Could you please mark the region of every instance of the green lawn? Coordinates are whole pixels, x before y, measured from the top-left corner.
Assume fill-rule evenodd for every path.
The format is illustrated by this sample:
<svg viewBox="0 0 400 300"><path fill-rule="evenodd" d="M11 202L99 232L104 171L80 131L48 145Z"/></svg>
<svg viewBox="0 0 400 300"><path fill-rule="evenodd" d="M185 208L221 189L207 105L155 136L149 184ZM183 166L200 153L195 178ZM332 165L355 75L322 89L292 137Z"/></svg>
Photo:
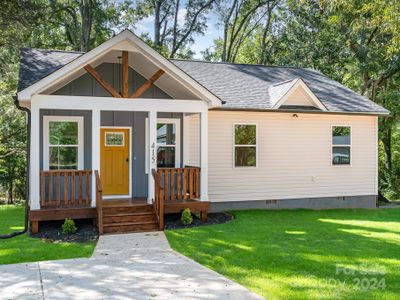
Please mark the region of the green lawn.
<svg viewBox="0 0 400 300"><path fill-rule="evenodd" d="M90 257L95 247L95 242L81 243L53 243L44 241L37 238L30 238L25 234L9 239L0 239L0 264L6 264L26 262L72 258L83 257ZM17 207L9 205L0 205L0 234L6 234L18 230L23 229L24 209L22 206Z"/></svg>
<svg viewBox="0 0 400 300"><path fill-rule="evenodd" d="M167 231L167 237L173 248L187 256L245 286L268 299L400 299L400 209L386 209L384 210L348 210L314 211L303 210L291 211L254 211L234 212L235 220L226 224Z"/></svg>

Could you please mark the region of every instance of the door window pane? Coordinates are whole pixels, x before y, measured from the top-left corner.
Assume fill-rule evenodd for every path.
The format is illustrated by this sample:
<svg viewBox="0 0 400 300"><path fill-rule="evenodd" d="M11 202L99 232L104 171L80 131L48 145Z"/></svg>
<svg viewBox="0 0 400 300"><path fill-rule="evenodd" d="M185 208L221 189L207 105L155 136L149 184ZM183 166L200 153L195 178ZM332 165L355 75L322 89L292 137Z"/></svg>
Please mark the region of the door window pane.
<svg viewBox="0 0 400 300"><path fill-rule="evenodd" d="M163 167L169 167L174 168L175 166L175 147L171 147L159 146L157 152L157 166L162 168Z"/></svg>
<svg viewBox="0 0 400 300"><path fill-rule="evenodd" d="M105 145L108 146L124 146L124 133L122 132L105 132Z"/></svg>

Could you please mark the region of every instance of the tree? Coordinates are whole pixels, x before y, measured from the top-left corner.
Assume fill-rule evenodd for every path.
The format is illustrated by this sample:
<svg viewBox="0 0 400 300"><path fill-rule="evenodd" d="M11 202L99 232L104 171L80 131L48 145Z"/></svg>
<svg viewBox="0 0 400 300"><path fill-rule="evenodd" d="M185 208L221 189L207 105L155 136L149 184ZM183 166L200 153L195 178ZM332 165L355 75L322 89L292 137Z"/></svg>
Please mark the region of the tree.
<svg viewBox="0 0 400 300"><path fill-rule="evenodd" d="M121 25L123 12L125 12L131 3L129 2L122 2L118 4L114 1L106 0L50 0L50 4L52 16L52 21L55 27L61 27L64 31L66 39L73 50L85 52L108 39L114 34L114 29Z"/></svg>
<svg viewBox="0 0 400 300"><path fill-rule="evenodd" d="M194 35L204 35L207 29L207 25L208 15L217 0L189 0L182 4L180 0L150 0L152 1L143 0L138 3L138 14L144 17L154 16L154 34L152 46L159 51L165 53L171 58L178 57L191 57L194 53L187 48L194 42Z"/></svg>

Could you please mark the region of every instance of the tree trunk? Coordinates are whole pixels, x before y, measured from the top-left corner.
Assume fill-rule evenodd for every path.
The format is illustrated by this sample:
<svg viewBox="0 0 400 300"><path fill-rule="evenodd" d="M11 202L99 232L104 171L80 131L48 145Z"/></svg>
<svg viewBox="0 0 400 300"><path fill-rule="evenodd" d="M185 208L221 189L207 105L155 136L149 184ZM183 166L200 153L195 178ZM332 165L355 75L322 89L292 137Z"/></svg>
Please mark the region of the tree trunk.
<svg viewBox="0 0 400 300"><path fill-rule="evenodd" d="M391 143L392 128L387 128L385 132L383 134L382 140L384 148L385 160L385 170L387 175L389 175L391 174L392 166L392 155L391 148L392 150Z"/></svg>
<svg viewBox="0 0 400 300"><path fill-rule="evenodd" d="M161 5L161 1L154 1L154 41L153 41L155 46L158 47L162 46L161 45L160 40L160 33L161 29L160 18Z"/></svg>
<svg viewBox="0 0 400 300"><path fill-rule="evenodd" d="M90 50L90 41L92 22L92 9L93 9L92 5L91 0L82 0L80 4L80 11L82 22L81 26L80 47L80 51L86 52L86 51Z"/></svg>

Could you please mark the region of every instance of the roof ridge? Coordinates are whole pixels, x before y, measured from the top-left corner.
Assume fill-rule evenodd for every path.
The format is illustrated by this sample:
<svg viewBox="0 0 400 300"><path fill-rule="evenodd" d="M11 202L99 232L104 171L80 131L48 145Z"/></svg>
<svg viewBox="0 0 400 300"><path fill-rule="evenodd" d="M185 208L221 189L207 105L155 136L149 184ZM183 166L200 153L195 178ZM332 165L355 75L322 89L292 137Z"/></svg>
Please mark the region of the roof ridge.
<svg viewBox="0 0 400 300"><path fill-rule="evenodd" d="M298 81L296 80L300 80L302 79L298 77L294 77L296 78L286 80L284 81L272 84L271 86L275 87L281 85L291 82L296 81L294 80Z"/></svg>
<svg viewBox="0 0 400 300"><path fill-rule="evenodd" d="M20 49L23 50L37 50L43 52L59 52L66 53L83 54L87 52L76 51L68 50L50 49L37 48L31 47L24 47Z"/></svg>
<svg viewBox="0 0 400 300"><path fill-rule="evenodd" d="M281 68L298 69L314 71L320 73L320 72L314 69L306 67L287 66L279 65L264 65L260 64L240 63L227 62L213 61L209 61L194 59L184 59L170 58L167 60L174 61L181 61L194 62L201 63L216 64L235 65L252 66L256 66L268 68L270 67L273 68Z"/></svg>

